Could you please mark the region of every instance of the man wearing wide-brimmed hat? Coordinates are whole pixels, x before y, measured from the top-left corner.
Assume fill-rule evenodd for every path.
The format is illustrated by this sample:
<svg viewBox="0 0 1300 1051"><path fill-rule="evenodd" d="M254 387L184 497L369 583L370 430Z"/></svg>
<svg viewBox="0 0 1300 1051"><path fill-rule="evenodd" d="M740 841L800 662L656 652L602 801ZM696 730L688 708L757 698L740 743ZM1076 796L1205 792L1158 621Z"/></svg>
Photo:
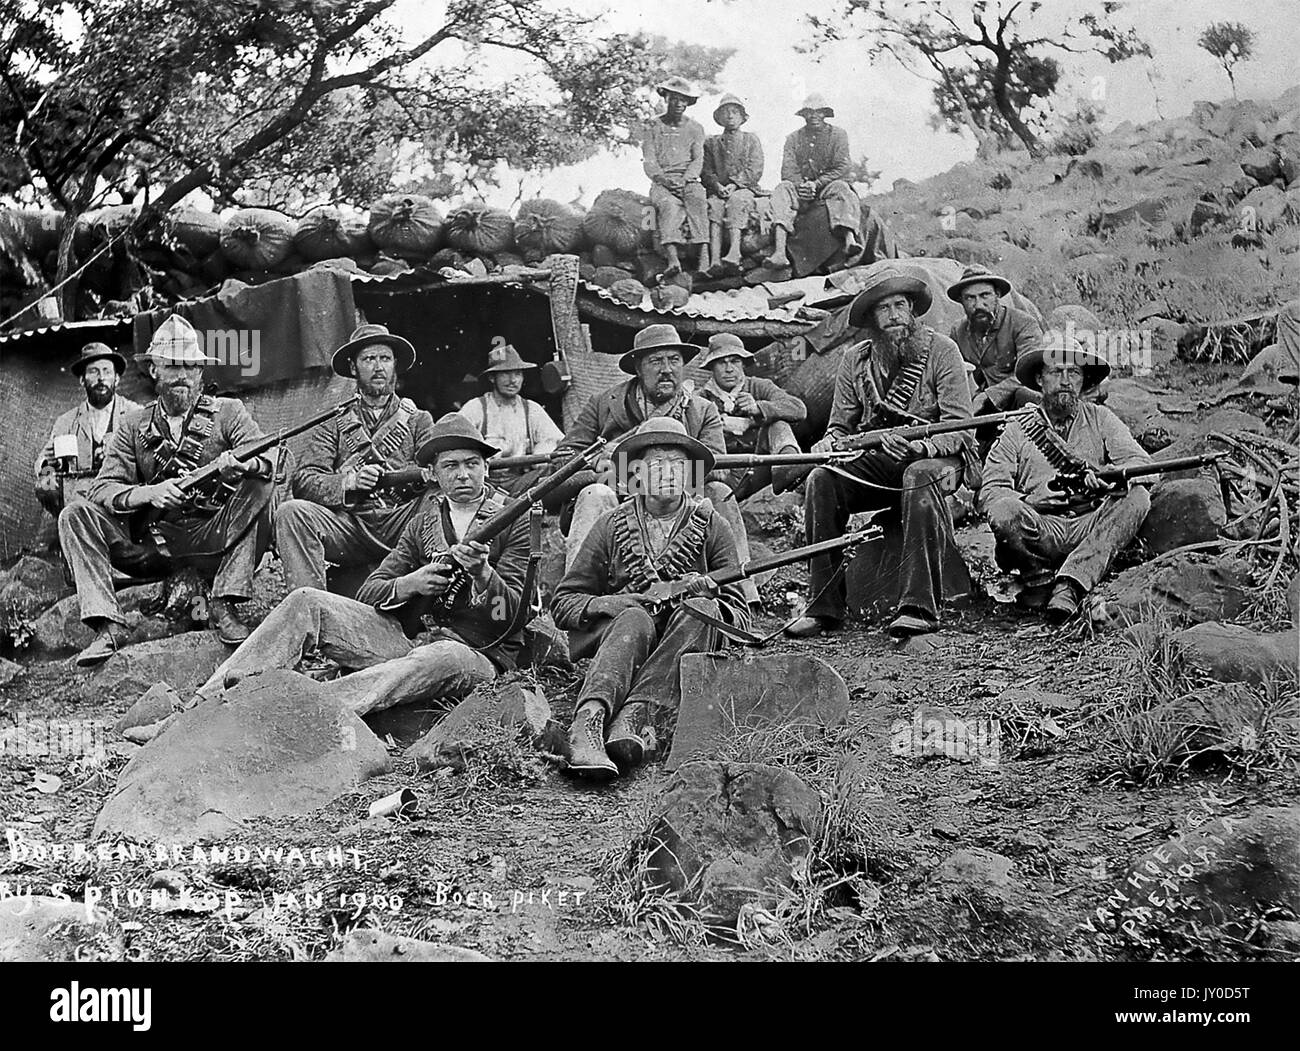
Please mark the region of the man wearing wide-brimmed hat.
<svg viewBox="0 0 1300 1051"><path fill-rule="evenodd" d="M805 125L787 137L784 146L781 180L771 195L775 243L773 252L765 262L768 267L779 269L791 266L786 245L798 214L818 201L825 203L831 228L841 240L844 266L853 265L862 256L861 229L861 202L847 179L852 162L847 131L827 123L827 117L834 117L834 110L820 94L812 94L795 113L805 119Z"/></svg>
<svg viewBox="0 0 1300 1051"><path fill-rule="evenodd" d="M1043 395L1036 416L1008 424L989 452L976 504L986 515L997 542L996 557L1003 570L1019 570L1023 587L1015 602L1024 609L1043 609L1050 623L1062 623L1077 612L1085 596L1098 584L1118 553L1138 534L1151 504L1147 487L1136 479L1126 490L1112 490L1097 478L1094 468L1146 464L1151 459L1112 410L1082 399L1105 379L1111 370L1107 361L1073 341L1067 346L1056 343L1030 351L1016 362L1015 373L1020 382ZM1082 467L1090 498L1080 504L1067 504L1048 486L1062 467Z"/></svg>
<svg viewBox="0 0 1300 1051"><path fill-rule="evenodd" d="M740 130L749 117L744 101L732 94L725 94L713 114L714 121L723 128L722 133L708 137L704 145L704 159L701 179L708 197L711 256L716 266L739 273L743 233L753 213L764 169L764 157L761 142L756 134ZM727 250L723 255L723 226L728 231Z"/></svg>
<svg viewBox="0 0 1300 1051"><path fill-rule="evenodd" d="M696 438L716 454L725 454L726 446L721 419L714 405L695 394L693 382L684 378L685 362L696 355L698 348L683 342L674 326L656 323L637 332L631 349L620 358L620 368L633 377L591 397L555 451L554 461L563 461L602 437L613 443L650 418L668 416L682 423L691 437ZM616 475L614 448L595 472L581 471L556 499L557 504L576 491L566 535L566 568L571 566L586 536L598 518L619 504L619 480ZM742 560L749 558L749 548L739 507L727 483L726 472L714 472L707 477L702 492L731 525ZM752 603L759 599L754 582L746 581L746 595Z"/></svg>
<svg viewBox="0 0 1300 1051"><path fill-rule="evenodd" d="M903 556L899 569L899 605L888 631L897 637L937 631L944 592L943 565L946 554L954 550L953 523L946 496L964 481L973 486L978 468L970 432L954 432L919 441L888 435L883 446L845 464L813 469L806 482L804 512L807 541L812 543L842 536L851 513L889 507L900 512ZM893 264L879 268L850 305L849 324L862 330L866 338L842 352L827 432L812 448L817 452L833 450L837 441L863 430L972 417L970 393L962 358L954 343L917 319L932 306L927 283ZM812 636L839 627L845 616L846 596L843 578L833 580L839 554L811 559L808 614L786 629L794 637Z"/></svg>
<svg viewBox="0 0 1300 1051"><path fill-rule="evenodd" d="M711 379L700 388L700 396L713 403L721 416L728 453L798 453L800 449L791 425L803 421L807 413L804 402L769 379L746 376L744 363L754 357L739 337L728 332L711 335L707 348L692 365L711 372ZM783 468L759 467L733 471L729 480L737 501L742 501L770 484L777 494L784 491L788 474Z"/></svg>
<svg viewBox="0 0 1300 1051"><path fill-rule="evenodd" d="M522 517L486 544L466 539L468 533L486 522L506 505L506 494L488 484L486 460L497 453L460 414L450 413L431 426L416 459L432 471L439 493L406 525L392 550L359 588L355 600L314 588L295 589L198 691L201 698L212 699L245 676L271 668L293 668L310 648L351 672L322 685L322 691L358 715L402 704L458 697L501 672L515 669L522 647L521 607L529 557L528 517ZM449 612L432 600L443 594L452 578L443 561L447 554L470 574L471 584Z"/></svg>
<svg viewBox="0 0 1300 1051"><path fill-rule="evenodd" d="M965 317L949 334L972 369L977 392L973 405L976 414L1009 411L1040 400L1040 395L1015 379L1014 368L1016 360L1042 345L1042 327L1031 314L1014 307L1003 299L1012 293L1011 281L978 265L972 265L946 290L947 298L962 305Z"/></svg>
<svg viewBox="0 0 1300 1051"><path fill-rule="evenodd" d="M459 410L479 431L487 441L500 449L502 457L551 454L564 434L540 404L521 396L525 370L536 370L536 365L522 359L515 348L496 337L500 342L489 351L487 367L480 376L490 389L478 398L468 402ZM518 468L492 471L490 481L513 494L521 493L535 483L540 474L537 469Z"/></svg>
<svg viewBox="0 0 1300 1051"><path fill-rule="evenodd" d="M681 272L682 266L679 250L683 245L700 245L699 270L708 268L708 222L705 190L701 182L705 134L701 125L685 115L685 109L699 99L699 91L682 77L673 76L659 84L655 90L665 99L666 112L644 125L642 139L643 169L651 181L650 198L655 207L657 236L666 256L669 276Z"/></svg>
<svg viewBox="0 0 1300 1051"><path fill-rule="evenodd" d="M266 455L240 463L232 450L264 435L240 400L202 394L203 367L216 361L203 353L197 333L184 318L173 314L156 330L144 359L155 385L157 400L118 423L101 467L84 500L73 501L58 518L60 542L75 579L83 621L97 632L94 640L75 659L83 667L105 660L126 642L125 619L113 588L112 569L139 576L166 572L178 564L215 572L208 621L223 642L234 645L246 638L249 630L236 617L233 605L252 596L253 571L270 544L274 465ZM223 481L233 489L218 509L194 505L178 487L178 479L210 463L217 463ZM133 514L148 507L162 513L154 528L162 541L143 539L132 528Z"/></svg>
<svg viewBox="0 0 1300 1051"><path fill-rule="evenodd" d="M92 342L82 348L78 357L68 367L84 388L84 401L56 418L48 441L35 461L36 493L39 502L56 517L69 499L85 495L102 462L106 445L114 429L130 413L141 408L139 404L116 393L118 385L126 366L126 358L101 342Z"/></svg>
<svg viewBox="0 0 1300 1051"><path fill-rule="evenodd" d="M374 566L388 552L419 509L427 489L427 480L415 462L416 451L428 440L433 424L430 414L396 393L397 376L413 367L416 352L410 342L379 324L362 324L333 356L334 372L355 380L360 402L344 414L312 430L291 484L295 498L282 503L276 515L276 542L288 587L326 588L326 561L341 567Z"/></svg>
<svg viewBox="0 0 1300 1051"><path fill-rule="evenodd" d="M647 744L644 730L652 707L675 710L681 699L679 664L684 653L712 651L721 643L717 629L678 607L652 612L637 596L658 580L693 580L685 602L703 614L744 629L749 623L746 597L739 583L719 587L703 575L740 565L731 528L709 503L691 494L690 478L712 470L714 451L691 435L678 419L657 416L644 422L619 448L634 478L631 498L596 522L556 590L551 607L557 626L568 631L572 656L593 658L582 686L569 734L569 771L581 776L606 779L642 762Z"/></svg>

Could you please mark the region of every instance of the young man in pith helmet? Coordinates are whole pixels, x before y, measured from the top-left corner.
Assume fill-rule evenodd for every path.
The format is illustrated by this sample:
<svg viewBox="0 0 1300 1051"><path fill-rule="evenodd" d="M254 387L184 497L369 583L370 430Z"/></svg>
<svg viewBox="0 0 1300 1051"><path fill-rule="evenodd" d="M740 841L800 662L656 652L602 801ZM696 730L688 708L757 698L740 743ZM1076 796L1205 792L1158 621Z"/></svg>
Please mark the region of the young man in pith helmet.
<svg viewBox="0 0 1300 1051"><path fill-rule="evenodd" d="M452 412L431 427L415 458L429 468L438 493L407 523L391 551L360 587L355 600L314 588L299 588L290 594L198 691L201 698L211 699L246 676L271 668L293 668L306 650L313 648L352 672L322 685L322 690L359 715L398 705L461 696L501 672L515 669L522 646L522 626L515 630L529 558L529 529L526 515L486 544L468 540L467 535L505 506L507 495L488 484L486 460L497 453L462 416ZM449 556L469 576L469 584L448 609L439 601L454 580L445 557Z"/></svg>
<svg viewBox="0 0 1300 1051"><path fill-rule="evenodd" d="M332 367L337 374L355 379L360 402L343 415L312 429L292 482L294 497L281 505L275 519L276 544L289 590L305 587L326 588L326 562L342 567L375 565L385 556L419 509L427 488L427 478L416 469L415 452L429 440L433 424L430 414L396 393L397 376L410 369L416 360L413 344L378 324L362 324L333 356ZM383 485L384 475L401 470L408 477L399 485Z"/></svg>
<svg viewBox="0 0 1300 1051"><path fill-rule="evenodd" d="M1020 382L1014 372L1016 360L1042 346L1042 328L1033 316L1003 301L1012 291L1011 281L980 266L970 266L946 291L947 297L962 306L965 316L949 333L972 370L977 392L972 405L976 414L1010 411L1040 400L1041 396Z"/></svg>
<svg viewBox="0 0 1300 1051"><path fill-rule="evenodd" d="M846 130L826 123L835 113L820 94L812 94L795 113L804 118L805 125L787 137L784 146L781 180L771 195L774 230L774 251L764 264L776 270L791 266L787 250L787 240L797 216L819 200L826 204L830 226L841 242L845 265L854 265L862 255L860 200L847 179L852 162Z"/></svg>
<svg viewBox="0 0 1300 1051"><path fill-rule="evenodd" d="M60 543L75 579L83 621L97 632L93 641L77 655L76 662L84 667L104 661L126 642L126 622L113 587L112 569L143 577L184 565L215 572L208 620L224 644L236 645L248 636L248 630L235 614L234 605L252 596L253 574L270 541L274 465L266 455L240 463L232 451L264 435L240 400L203 395L203 367L217 361L203 354L197 333L185 318L172 314L155 332L144 358L158 399L124 419L113 432L102 465L85 498L71 503L58 518ZM178 488L179 479L213 462L219 465L221 480L231 488L218 507L197 505ZM139 528L136 514L150 510L162 513L149 534Z"/></svg>
<svg viewBox="0 0 1300 1051"><path fill-rule="evenodd" d="M714 405L694 392L694 384L684 376L685 361L695 356L699 348L683 342L674 326L657 323L637 332L631 349L620 358L620 368L633 378L590 398L554 453L554 462L562 461L603 436L613 446L595 472L585 471L576 475L569 490L578 490L566 536L566 569L571 566L588 532L600 516L618 505L620 498L614 470L615 443L650 418L669 417L682 423L688 433L718 455L727 449L721 419ZM738 503L728 486L726 472L712 471L706 480L704 495L731 525L741 559L749 559L749 547ZM747 580L744 585L749 602L758 602L757 586Z"/></svg>
<svg viewBox="0 0 1300 1051"><path fill-rule="evenodd" d="M717 269L720 265L738 274L741 260L742 236L753 214L764 168L764 157L761 142L756 134L740 130L750 117L742 100L732 94L725 94L714 112L713 119L724 131L706 139L701 179L708 198L711 255ZM723 227L728 235L725 256L723 252Z"/></svg>
<svg viewBox="0 0 1300 1051"><path fill-rule="evenodd" d="M700 396L715 404L722 419L728 453L799 453L800 449L791 425L806 419L806 406L801 399L785 391L773 381L764 378L746 376L744 363L754 358L739 337L729 333L711 335L706 351L693 364L712 373L711 378L700 390ZM766 467L732 470L729 481L737 501L742 501L770 484L778 495L786 489L791 472L786 469Z"/></svg>
<svg viewBox="0 0 1300 1051"><path fill-rule="evenodd" d="M804 510L807 544L842 536L852 512L891 507L900 511L903 558L899 568L900 599L888 633L900 637L938 631L943 593L942 567L945 553L955 550L954 526L946 497L964 482L974 486L978 465L970 432L953 432L918 441L890 434L882 446L846 463L813 469L806 482ZM863 329L866 339L846 349L840 362L826 435L812 447L817 452L833 450L837 441L864 430L943 420L969 419L972 415L969 386L961 356L954 343L919 320L932 304L926 283L894 266L882 267L851 304L849 325ZM840 554L811 559L808 614L785 629L793 637L809 637L841 627L845 616L846 596L844 577L834 578Z"/></svg>
<svg viewBox="0 0 1300 1051"><path fill-rule="evenodd" d="M551 454L564 434L540 404L521 396L525 370L535 369L537 365L523 360L512 345L502 344L492 348L488 355L488 365L480 377L490 390L460 407L459 412L474 425L488 442L500 449L502 457ZM491 472L490 481L514 495L520 494L537 481L541 473L538 469L508 468Z"/></svg>
<svg viewBox="0 0 1300 1051"><path fill-rule="evenodd" d="M1036 416L1008 424L992 447L986 461L976 506L986 515L996 540L995 557L1004 571L1019 570L1023 589L1015 600L1024 609L1042 609L1050 623L1059 624L1074 616L1086 595L1099 583L1118 553L1136 536L1150 508L1148 487L1140 479L1117 491L1098 479L1095 469L1110 466L1127 467L1151 462L1123 422L1108 408L1083 399L1109 375L1110 365L1074 341L1069 347L1051 346L1032 350L1017 360L1015 373L1020 382L1043 396ZM1048 485L1071 459L1083 462L1088 499L1066 504Z"/></svg>
<svg viewBox="0 0 1300 1051"><path fill-rule="evenodd" d="M126 367L126 358L102 342L92 342L82 348L79 356L68 368L78 379L84 390L84 401L56 418L49 440L38 455L35 464L35 490L38 501L56 518L64 505L65 488L78 497L86 495L103 461L105 450L115 428L131 413L142 408L139 404L117 393L117 387Z"/></svg>
<svg viewBox="0 0 1300 1051"><path fill-rule="evenodd" d="M701 182L705 138L703 126L685 115L686 108L698 101L699 93L685 78L674 76L658 85L656 91L665 100L666 112L645 124L642 137L643 169L651 181L650 198L655 209L656 231L668 263L666 276L682 272L680 249L688 245L698 245L700 250L698 269L709 267L708 248L709 233L705 190Z"/></svg>
<svg viewBox="0 0 1300 1051"><path fill-rule="evenodd" d="M557 625L568 631L572 656L593 658L581 688L569 735L569 770L579 776L606 779L642 762L646 748L645 729L652 705L675 710L681 703L679 668L683 654L713 651L722 641L717 628L691 615L687 607L741 629L749 625L745 592L738 582L720 587L703 574L740 566L730 527L708 502L692 492L692 479L709 474L714 454L676 419L659 417L647 420L620 447L620 457L627 466L630 499L597 520L554 594L551 607ZM690 580L687 598L680 604L655 611L639 598L655 581Z"/></svg>

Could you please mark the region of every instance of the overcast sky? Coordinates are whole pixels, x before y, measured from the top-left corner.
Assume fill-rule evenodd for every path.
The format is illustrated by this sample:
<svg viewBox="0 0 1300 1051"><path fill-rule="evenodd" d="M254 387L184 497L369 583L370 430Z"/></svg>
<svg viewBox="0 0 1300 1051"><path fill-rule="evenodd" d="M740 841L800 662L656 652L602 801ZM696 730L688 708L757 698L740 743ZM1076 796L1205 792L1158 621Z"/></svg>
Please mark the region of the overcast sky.
<svg viewBox="0 0 1300 1051"><path fill-rule="evenodd" d="M807 92L821 92L836 109L836 122L847 128L854 157L866 154L871 168L883 171L875 189L885 190L896 177L926 178L974 156L973 140L930 129L931 85L893 64L867 65L862 44L846 41L815 56L799 53L795 47L810 38L804 12L826 13L838 6L827 0L673 0L568 0L569 7L604 14L608 26L621 32L639 29L688 42L736 49L722 75L723 88L745 97L752 117L747 129L761 136L769 163L764 185L775 183L783 137L802 122L793 113ZM1064 66L1056 104L1072 110L1074 96L1100 97L1108 125L1157 119L1157 102L1166 117L1188 113L1194 100L1228 98L1230 87L1221 66L1195 43L1202 29L1212 21L1242 21L1257 32L1255 55L1236 69L1240 97L1272 98L1300 80L1295 70L1300 49L1300 0L1131 0L1121 8L1120 20L1129 19L1152 46L1155 57L1111 65L1099 56L1050 51ZM567 201L579 193L588 204L599 190L613 185L645 191L638 155L629 150L546 175L541 193ZM1100 9L1101 3L1054 0L1041 10L1034 26L1059 27L1067 14ZM712 134L717 130L710 117L717 98L708 95L688 112ZM439 5L420 0L413 22L432 20Z"/></svg>

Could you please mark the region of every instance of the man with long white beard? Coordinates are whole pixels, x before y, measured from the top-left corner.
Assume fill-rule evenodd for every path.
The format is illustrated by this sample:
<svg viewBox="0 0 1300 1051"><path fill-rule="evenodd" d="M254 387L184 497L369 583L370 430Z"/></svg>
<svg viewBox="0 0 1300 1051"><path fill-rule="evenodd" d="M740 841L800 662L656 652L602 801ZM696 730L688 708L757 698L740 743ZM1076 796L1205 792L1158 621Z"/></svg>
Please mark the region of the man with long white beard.
<svg viewBox="0 0 1300 1051"><path fill-rule="evenodd" d="M844 464L813 469L806 482L804 512L807 544L843 536L850 513L893 506L901 511L903 558L899 568L900 596L897 614L887 630L897 637L934 632L939 627L943 561L955 548L952 517L945 497L978 470L970 432L952 432L919 441L888 435L881 447ZM865 329L867 339L845 350L840 363L826 435L812 447L815 452L829 451L857 431L940 420L968 419L972 416L969 388L960 352L952 341L916 319L932 305L926 283L892 266L881 269L850 306L850 325ZM845 618L846 592L843 577L835 578L841 555L818 555L810 561L810 602L805 615L785 629L792 637L808 637L839 628Z"/></svg>
<svg viewBox="0 0 1300 1051"><path fill-rule="evenodd" d="M1003 570L1019 570L1023 587L1015 602L1025 609L1043 609L1050 623L1062 623L1077 612L1083 600L1110 567L1116 554L1134 538L1149 512L1150 496L1144 484L1136 479L1127 489L1115 490L1098 479L1096 467L1145 465L1150 459L1121 420L1107 407L1082 400L1083 394L1096 388L1111 371L1108 362L1075 343L1072 347L1030 351L1017 362L1015 372L1020 382L1044 396L1037 414L1026 421L1015 420L1006 427L989 452L976 504L986 515L997 542L996 557ZM1082 502L1066 502L1048 486L1062 467L1082 467L1087 496Z"/></svg>
<svg viewBox="0 0 1300 1051"><path fill-rule="evenodd" d="M713 450L689 435L679 420L659 417L644 422L620 447L631 498L597 521L555 592L551 609L558 626L569 631L571 656L593 658L581 689L569 734L569 771L578 776L605 779L641 762L646 748L644 732L651 704L676 709L681 699L679 664L684 653L709 652L718 644L718 630L680 608L651 611L639 597L655 580L689 580L687 605L729 625L747 629L749 618L744 591L738 583L719 587L704 574L740 566L731 529L708 501L698 498L698 481L712 469Z"/></svg>
<svg viewBox="0 0 1300 1051"><path fill-rule="evenodd" d="M58 518L60 542L74 576L83 620L97 635L75 660L84 667L108 659L126 640L125 620L113 587L111 569L139 576L168 570L176 563L207 569L216 563L209 620L222 642L236 646L249 632L236 616L232 605L251 597L253 572L270 543L274 464L264 455L240 463L232 451L264 434L239 400L202 394L203 365L216 362L202 353L197 333L184 318L172 314L155 333L146 356L158 398L117 428L100 470L85 499L72 502ZM216 510L194 504L178 486L179 479L210 463L218 464L222 481L232 488ZM162 512L154 527L155 539L142 538L130 523L136 512L149 508Z"/></svg>
<svg viewBox="0 0 1300 1051"><path fill-rule="evenodd" d="M359 588L356 600L306 586L290 593L197 693L209 700L244 677L271 668L293 668L310 647L352 672L324 684L321 690L358 715L398 705L460 696L503 671L514 669L522 647L522 627L515 629L529 557L529 520L523 516L486 544L467 539L467 534L505 507L506 494L488 484L486 460L500 450L482 440L470 422L453 412L438 421L417 453L417 461L430 469L439 490L405 527L394 548ZM451 604L439 601L453 580L447 557L469 574L471 584Z"/></svg>
<svg viewBox="0 0 1300 1051"><path fill-rule="evenodd" d="M126 366L126 358L99 341L83 346L79 358L68 367L84 387L85 401L56 418L49 440L35 462L36 493L39 503L57 517L64 505L64 479L70 482L69 489L77 498L85 495L102 463L106 447L115 428L131 413L141 408L138 403L117 394L118 384ZM68 438L75 444L75 460L62 450Z"/></svg>
<svg viewBox="0 0 1300 1051"><path fill-rule="evenodd" d="M1039 394L1023 385L1014 375L1014 365L1022 356L1042 345L1043 331L1033 316L1002 301L1012 290L1011 281L980 266L966 267L961 278L946 290L947 298L962 305L965 316L949 333L973 372L977 392L973 405L976 414L1010 411L1038 401Z"/></svg>

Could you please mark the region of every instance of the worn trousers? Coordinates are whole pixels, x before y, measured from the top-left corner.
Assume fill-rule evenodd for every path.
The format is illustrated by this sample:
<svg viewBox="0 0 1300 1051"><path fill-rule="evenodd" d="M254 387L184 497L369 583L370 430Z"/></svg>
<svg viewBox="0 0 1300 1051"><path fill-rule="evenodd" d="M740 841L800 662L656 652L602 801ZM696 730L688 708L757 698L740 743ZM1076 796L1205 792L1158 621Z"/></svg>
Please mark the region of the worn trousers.
<svg viewBox="0 0 1300 1051"><path fill-rule="evenodd" d="M1098 584L1113 562L1116 555L1131 542L1144 522L1150 507L1149 491L1143 486L1134 486L1125 493L1108 496L1095 511L1074 517L1040 512L1015 496L1000 499L987 506L987 517L997 542L995 552L996 561L1005 570L1019 569L1024 583L1029 586L1041 586L1055 579L1069 579L1088 593Z"/></svg>
<svg viewBox="0 0 1300 1051"><path fill-rule="evenodd" d="M760 427L752 428L740 435L727 434L728 453L753 453L761 455L776 453L782 451L799 451L799 446L789 421L775 420ZM727 483L731 488L738 504L772 483L772 466L761 466L753 468L739 468L731 471Z"/></svg>
<svg viewBox="0 0 1300 1051"><path fill-rule="evenodd" d="M462 695L496 676L495 666L483 654L457 640L446 638L420 645L406 636L398 620L362 603L318 589L300 588L290 593L197 691L203 699L212 699L244 677L272 668L293 669L310 647L346 668L357 670L322 684L322 691L359 715L400 705Z"/></svg>
<svg viewBox="0 0 1300 1051"><path fill-rule="evenodd" d="M702 182L688 182L680 194L675 194L657 183L652 184L649 196L656 213L656 227L660 242L664 244L705 244L709 239L706 197Z"/></svg>
<svg viewBox="0 0 1300 1051"><path fill-rule="evenodd" d="M944 593L941 568L946 558L955 555L954 528L946 496L960 485L963 465L958 457L927 458L905 464L874 450L838 469L882 488L874 488L846 479L828 468L818 467L809 475L805 489L805 514L806 542L812 544L844 535L850 514L884 507L901 510L903 560L899 568L899 609L920 614L935 623L939 622L939 604ZM806 614L843 620L846 608L846 589L843 575L828 587L843 555L837 552L810 559L810 603Z"/></svg>
<svg viewBox="0 0 1300 1051"><path fill-rule="evenodd" d="M326 586L326 562L339 566L376 565L389 553L404 529L422 506L422 499L413 500L393 508L352 513L334 510L308 500L292 499L282 503L275 516L276 548L282 562L287 589L310 587L324 590Z"/></svg>
<svg viewBox="0 0 1300 1051"><path fill-rule="evenodd" d="M727 198L715 197L708 197L708 216L711 224L724 225L729 229L746 228L757 204L754 192L744 188L737 188Z"/></svg>
<svg viewBox="0 0 1300 1051"><path fill-rule="evenodd" d="M856 193L846 181L834 180L822 188L815 199L826 203L831 229L849 229L859 236L861 225L861 203ZM796 216L813 203L799 200L796 183L783 181L777 185L771 197L772 217L773 224L793 232Z"/></svg>
<svg viewBox="0 0 1300 1051"><path fill-rule="evenodd" d="M615 488L602 483L594 483L583 488L578 494L565 543L565 571L571 567L586 537L600 516L617 507L620 501ZM715 509L730 526L735 542L738 559L743 563L750 559L750 551L745 526L738 502L729 486L720 481L711 481L704 484L704 496L711 501ZM753 603L759 601L757 587L751 578L742 582L746 602Z"/></svg>
<svg viewBox="0 0 1300 1051"><path fill-rule="evenodd" d="M75 580L83 622L101 618L124 624L124 617L111 581L113 568L137 577L167 572L177 566L191 566L206 574L216 571L212 586L212 597L237 601L251 597L254 572L261 557L270 546L273 481L245 477L218 512L203 517L170 513L158 522L168 552L164 555L151 541L137 543L129 532L130 515L113 514L97 503L75 499L58 517L60 545Z"/></svg>
<svg viewBox="0 0 1300 1051"><path fill-rule="evenodd" d="M719 645L718 631L677 607L654 615L643 608L627 608L613 618L599 618L592 627L569 632L571 655L576 659L594 656L577 699L578 706L589 700L600 700L612 720L626 703L643 703L676 709L681 701L680 661L683 654L710 652ZM716 618L721 616L717 601L698 597L684 600L687 605Z"/></svg>

